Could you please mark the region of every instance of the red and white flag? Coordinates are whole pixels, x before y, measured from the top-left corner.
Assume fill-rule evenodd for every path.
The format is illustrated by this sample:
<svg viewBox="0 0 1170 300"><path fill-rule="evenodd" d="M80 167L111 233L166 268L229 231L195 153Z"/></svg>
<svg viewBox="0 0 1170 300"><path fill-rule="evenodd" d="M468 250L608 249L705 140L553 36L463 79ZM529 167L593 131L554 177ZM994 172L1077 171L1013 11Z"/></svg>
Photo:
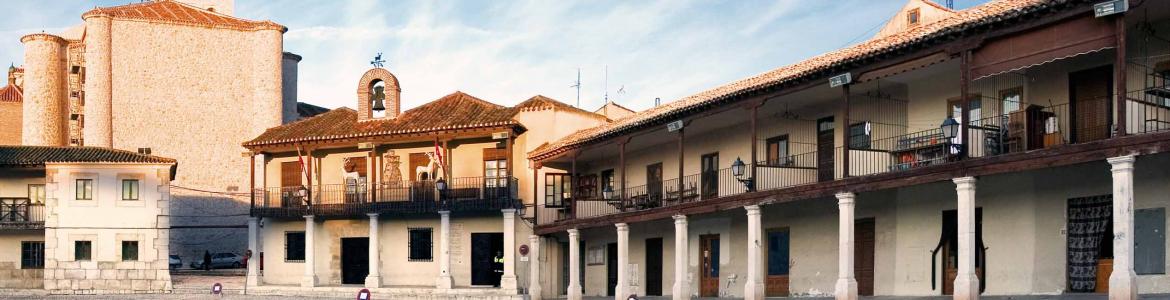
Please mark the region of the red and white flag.
<svg viewBox="0 0 1170 300"><path fill-rule="evenodd" d="M445 168L446 164L445 164L443 155L437 138L435 138L434 141L434 151L437 162L438 161L440 168L443 172L445 178L446 172Z"/></svg>

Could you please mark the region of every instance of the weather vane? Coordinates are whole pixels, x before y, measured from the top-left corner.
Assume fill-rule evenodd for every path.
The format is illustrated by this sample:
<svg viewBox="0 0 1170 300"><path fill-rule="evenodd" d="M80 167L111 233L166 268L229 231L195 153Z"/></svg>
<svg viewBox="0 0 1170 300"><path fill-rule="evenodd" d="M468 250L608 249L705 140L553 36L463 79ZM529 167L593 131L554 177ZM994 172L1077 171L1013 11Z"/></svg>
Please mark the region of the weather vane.
<svg viewBox="0 0 1170 300"><path fill-rule="evenodd" d="M382 53L380 52L375 56L374 60L370 61L370 64L375 67L379 68L383 67L386 61L382 59Z"/></svg>

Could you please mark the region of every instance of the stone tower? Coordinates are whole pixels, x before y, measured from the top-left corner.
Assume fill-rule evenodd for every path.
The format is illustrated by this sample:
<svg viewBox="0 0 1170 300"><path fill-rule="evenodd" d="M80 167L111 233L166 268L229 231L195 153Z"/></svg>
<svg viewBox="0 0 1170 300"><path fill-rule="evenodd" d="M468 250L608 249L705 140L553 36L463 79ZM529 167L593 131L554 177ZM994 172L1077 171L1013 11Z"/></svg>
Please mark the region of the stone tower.
<svg viewBox="0 0 1170 300"><path fill-rule="evenodd" d="M297 79L298 65L302 58L301 56L288 52L284 52L281 66L282 72L282 95L283 111L282 124L290 123L299 119L297 108L298 97L297 86Z"/></svg>
<svg viewBox="0 0 1170 300"><path fill-rule="evenodd" d="M87 72L85 74L86 105L84 105L84 113L87 119L83 131L83 138L87 146L113 147L112 120L112 102L111 25L112 21L110 15L100 14L88 14L83 17L86 30L85 45L85 64Z"/></svg>
<svg viewBox="0 0 1170 300"><path fill-rule="evenodd" d="M22 144L42 146L68 146L68 121L67 62L67 41L63 38L49 34L40 33L23 36L21 40L25 47L25 83L23 91L23 99Z"/></svg>
<svg viewBox="0 0 1170 300"><path fill-rule="evenodd" d="M401 89L398 81L394 75L384 68L374 68L364 73L359 82L357 87L358 109L358 121L366 121L380 119L375 117L372 108L372 101L374 94L374 87L379 83L383 83L385 96L384 105L386 109L383 119L392 119L397 117L400 113L400 99Z"/></svg>

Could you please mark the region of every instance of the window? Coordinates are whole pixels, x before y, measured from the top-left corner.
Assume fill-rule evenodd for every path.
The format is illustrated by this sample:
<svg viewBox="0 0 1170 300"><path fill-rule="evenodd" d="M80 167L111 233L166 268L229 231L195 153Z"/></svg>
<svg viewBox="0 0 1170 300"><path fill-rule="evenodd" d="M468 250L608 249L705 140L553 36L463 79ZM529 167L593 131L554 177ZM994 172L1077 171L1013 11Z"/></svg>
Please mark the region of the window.
<svg viewBox="0 0 1170 300"><path fill-rule="evenodd" d="M863 122L850 125L849 132L850 149L871 149L871 138L872 128L869 122Z"/></svg>
<svg viewBox="0 0 1170 300"><path fill-rule="evenodd" d="M75 241L74 256L74 261L87 261L91 260L92 245L92 241Z"/></svg>
<svg viewBox="0 0 1170 300"><path fill-rule="evenodd" d="M122 181L122 200L133 201L139 200L139 180L135 179L126 179Z"/></svg>
<svg viewBox="0 0 1170 300"><path fill-rule="evenodd" d="M570 177L566 174L546 174L545 179L545 205L552 207L562 207L567 205L566 200L571 198L571 194L569 193Z"/></svg>
<svg viewBox="0 0 1170 300"><path fill-rule="evenodd" d="M616 195L617 191L615 185L614 170L612 169L602 171L600 175L601 179L601 188L600 192L604 193L604 191L609 190L614 191Z"/></svg>
<svg viewBox="0 0 1170 300"><path fill-rule="evenodd" d="M285 261L305 261L305 232L285 232Z"/></svg>
<svg viewBox="0 0 1170 300"><path fill-rule="evenodd" d="M138 260L138 241L122 241L121 244L122 248L121 251L122 261L134 261Z"/></svg>
<svg viewBox="0 0 1170 300"><path fill-rule="evenodd" d="M486 187L502 187L507 186L507 179L508 173L506 160L484 160L484 174Z"/></svg>
<svg viewBox="0 0 1170 300"><path fill-rule="evenodd" d="M917 7L907 12L907 23L909 26L913 26L919 24L920 22L920 11Z"/></svg>
<svg viewBox="0 0 1170 300"><path fill-rule="evenodd" d="M93 192L93 179L76 179L76 189L75 191L76 195L76 200L92 200Z"/></svg>
<svg viewBox="0 0 1170 300"><path fill-rule="evenodd" d="M978 94L971 94L969 103L969 114L970 120L976 120L980 119L982 115L981 110L981 96ZM948 100L948 107L947 116L954 118L961 123L964 119L961 118L962 102L960 97L955 97Z"/></svg>
<svg viewBox="0 0 1170 300"><path fill-rule="evenodd" d="M765 153L767 165L774 166L782 166L791 165L792 163L789 153L789 143L787 134L766 139L766 153Z"/></svg>
<svg viewBox="0 0 1170 300"><path fill-rule="evenodd" d="M33 204L43 204L45 199L45 184L28 184L28 197Z"/></svg>
<svg viewBox="0 0 1170 300"><path fill-rule="evenodd" d="M408 228L409 238L409 254L408 261L432 261L432 228Z"/></svg>
<svg viewBox="0 0 1170 300"><path fill-rule="evenodd" d="M21 241L21 269L43 269L44 265L44 241Z"/></svg>
<svg viewBox="0 0 1170 300"><path fill-rule="evenodd" d="M1165 274L1165 247L1166 243L1165 228L1166 223L1165 216L1165 208L1151 208L1149 209L1139 209L1135 210L1134 221L1135 226L1134 255L1134 266L1136 274Z"/></svg>
<svg viewBox="0 0 1170 300"><path fill-rule="evenodd" d="M1000 92L1001 106L1003 114L1014 112L1021 108L1023 89L1022 91L1022 87L1014 87L1016 88L1007 89Z"/></svg>

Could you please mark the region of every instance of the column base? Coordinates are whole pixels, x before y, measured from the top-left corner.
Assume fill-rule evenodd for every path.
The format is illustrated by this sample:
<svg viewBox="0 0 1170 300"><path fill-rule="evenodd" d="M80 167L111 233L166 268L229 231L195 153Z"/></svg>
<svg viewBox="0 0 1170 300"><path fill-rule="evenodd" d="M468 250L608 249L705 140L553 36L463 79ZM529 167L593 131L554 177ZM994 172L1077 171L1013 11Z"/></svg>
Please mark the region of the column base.
<svg viewBox="0 0 1170 300"><path fill-rule="evenodd" d="M1133 300L1138 299L1137 294L1136 273L1131 270L1128 271L1115 269L1110 275L1109 280L1109 300Z"/></svg>
<svg viewBox="0 0 1170 300"><path fill-rule="evenodd" d="M835 286L835 300L858 300L858 286L857 281L853 278L839 278Z"/></svg>
<svg viewBox="0 0 1170 300"><path fill-rule="evenodd" d="M303 276L301 283L301 287L315 287L318 283L318 278L314 275L305 275L307 276Z"/></svg>
<svg viewBox="0 0 1170 300"><path fill-rule="evenodd" d="M765 296L764 285L751 279L750 279L745 283L744 300L764 300Z"/></svg>
<svg viewBox="0 0 1170 300"><path fill-rule="evenodd" d="M567 292L567 300L582 300L583 296L583 291L581 286L574 284L569 284Z"/></svg>
<svg viewBox="0 0 1170 300"><path fill-rule="evenodd" d="M382 283L382 281L381 276L366 276L364 286L368 288L377 288L381 287Z"/></svg>
<svg viewBox="0 0 1170 300"><path fill-rule="evenodd" d="M518 293L518 285L516 275L510 276L502 276L500 283L500 290L506 291L509 294L514 294Z"/></svg>
<svg viewBox="0 0 1170 300"><path fill-rule="evenodd" d="M691 300L691 295L689 287L685 282L681 282L675 281L672 291L673 294L672 297L673 300Z"/></svg>
<svg viewBox="0 0 1170 300"><path fill-rule="evenodd" d="M543 296L542 295L543 291L541 286L538 284L530 284L530 286L528 289L529 300L543 300Z"/></svg>
<svg viewBox="0 0 1170 300"><path fill-rule="evenodd" d="M453 286L453 280L451 276L439 276L437 280L436 281L436 285L437 289L451 289Z"/></svg>
<svg viewBox="0 0 1170 300"><path fill-rule="evenodd" d="M973 300L979 298L979 286L980 286L978 277L974 274L963 274L959 273L956 277L954 284L953 299L960 300Z"/></svg>
<svg viewBox="0 0 1170 300"><path fill-rule="evenodd" d="M259 275L251 274L246 276L246 285L254 287L255 286L259 286L260 284L260 279Z"/></svg>

